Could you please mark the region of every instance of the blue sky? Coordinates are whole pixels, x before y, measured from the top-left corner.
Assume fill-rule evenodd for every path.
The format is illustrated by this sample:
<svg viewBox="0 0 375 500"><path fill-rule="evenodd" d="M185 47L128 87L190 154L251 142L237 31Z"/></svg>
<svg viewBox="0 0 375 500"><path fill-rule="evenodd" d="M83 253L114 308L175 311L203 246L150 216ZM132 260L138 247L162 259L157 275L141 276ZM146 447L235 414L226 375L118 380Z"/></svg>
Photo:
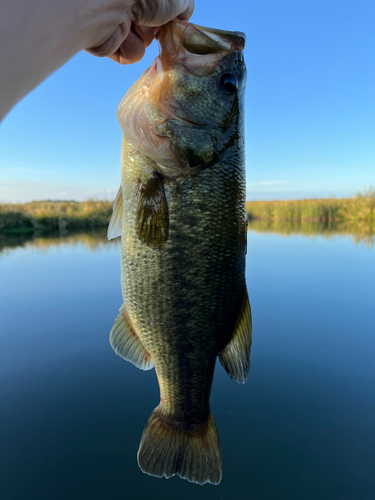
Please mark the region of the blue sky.
<svg viewBox="0 0 375 500"><path fill-rule="evenodd" d="M250 0L196 0L196 9L191 22L221 29L245 31L247 37L246 58L248 73L245 109L247 190L247 199L262 200L336 196L349 196L375 185L375 4L373 0L341 1L264 0L255 2ZM98 59L81 52L19 103L0 124L0 202L19 202L42 199L113 199L120 181L121 132L116 119L117 105L129 87L151 63L157 52L155 41L141 62L131 66L120 66L107 59Z"/></svg>

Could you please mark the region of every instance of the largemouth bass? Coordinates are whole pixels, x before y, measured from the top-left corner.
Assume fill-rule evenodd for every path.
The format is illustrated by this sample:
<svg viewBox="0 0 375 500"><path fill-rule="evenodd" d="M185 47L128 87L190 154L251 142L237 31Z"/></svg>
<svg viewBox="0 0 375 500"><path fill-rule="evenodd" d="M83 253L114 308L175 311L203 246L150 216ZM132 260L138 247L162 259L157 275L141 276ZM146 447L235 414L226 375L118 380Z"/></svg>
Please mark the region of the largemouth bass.
<svg viewBox="0 0 375 500"><path fill-rule="evenodd" d="M160 388L160 404L152 413L144 430L138 453L138 462L141 469L151 475L168 478L176 474L193 482L218 484L221 479L221 456L217 430L210 410L209 399L217 356L232 380L244 384L248 376L251 339L251 315L245 280L246 226L243 121L243 104L246 73L243 55L245 39L242 33L213 30L174 20L159 31L160 53L152 65L130 89L119 105L118 118L123 134L121 187L116 198L108 233L109 239L121 235L123 304L110 334L110 342L116 353L143 370L155 368Z"/></svg>

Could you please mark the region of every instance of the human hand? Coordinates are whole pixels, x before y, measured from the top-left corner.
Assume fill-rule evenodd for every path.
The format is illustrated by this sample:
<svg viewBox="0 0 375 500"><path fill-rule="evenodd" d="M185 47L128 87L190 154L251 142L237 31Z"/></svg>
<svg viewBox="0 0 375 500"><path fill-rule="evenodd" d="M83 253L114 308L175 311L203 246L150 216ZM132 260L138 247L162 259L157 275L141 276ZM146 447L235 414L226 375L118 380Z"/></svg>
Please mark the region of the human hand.
<svg viewBox="0 0 375 500"><path fill-rule="evenodd" d="M121 64L128 64L137 62L143 57L146 48L150 45L154 38L160 27L177 17L188 22L193 12L194 8L194 0L135 0L129 5L125 6L117 13L116 20L117 24L112 23L105 28L106 33L98 44L86 49L87 52L96 56L107 56L111 59Z"/></svg>

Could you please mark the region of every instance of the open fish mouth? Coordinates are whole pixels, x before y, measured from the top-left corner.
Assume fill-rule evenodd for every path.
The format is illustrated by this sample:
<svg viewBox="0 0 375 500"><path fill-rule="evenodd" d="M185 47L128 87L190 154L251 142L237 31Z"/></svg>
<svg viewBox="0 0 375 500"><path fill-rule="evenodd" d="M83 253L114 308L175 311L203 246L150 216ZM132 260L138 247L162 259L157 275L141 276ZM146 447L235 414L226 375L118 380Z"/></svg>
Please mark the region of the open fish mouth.
<svg viewBox="0 0 375 500"><path fill-rule="evenodd" d="M229 89L226 106L230 107L221 123L215 123L215 117L211 117L208 113L196 112L196 106L209 106L208 100L218 90L212 83L217 75L225 77L228 68L236 68L237 73L245 71L243 61L242 51L245 45L245 35L240 32L231 32L203 27L179 20L175 20L162 27L158 34L159 54L150 67L130 89L120 103L117 115L123 134L124 139L136 147L138 151L156 162L166 176L168 170L188 175L194 175L212 163L219 149L216 145L218 139L214 136L217 131L227 129L235 113L233 109L237 104ZM192 152L191 146L195 143L199 143L200 152ZM211 87L203 86L211 77ZM231 81L225 83L230 90ZM184 144L188 139L190 144Z"/></svg>
<svg viewBox="0 0 375 500"><path fill-rule="evenodd" d="M207 28L182 21L177 19L172 22L164 26L158 33L158 38L160 45L160 52L159 57L163 71L167 71L177 63L183 64L188 71L196 76L208 76L214 72L219 62L228 54L232 52L241 51L244 49L246 37L244 33L240 32L232 32Z"/></svg>

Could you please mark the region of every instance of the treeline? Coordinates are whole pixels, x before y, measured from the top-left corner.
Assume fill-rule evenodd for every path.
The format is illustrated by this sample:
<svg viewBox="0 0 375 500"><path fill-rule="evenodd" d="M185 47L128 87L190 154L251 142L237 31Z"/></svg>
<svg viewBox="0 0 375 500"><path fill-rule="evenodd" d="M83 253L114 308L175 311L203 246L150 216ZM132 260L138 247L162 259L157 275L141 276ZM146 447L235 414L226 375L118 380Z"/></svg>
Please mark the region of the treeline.
<svg viewBox="0 0 375 500"><path fill-rule="evenodd" d="M349 222L353 224L364 222L371 226L375 225L375 191L371 189L362 194L359 194L352 198L339 198L273 201L261 201L247 202L246 205L249 220L255 220L275 222L288 222L294 225L309 222L322 223L327 225L344 222Z"/></svg>
<svg viewBox="0 0 375 500"><path fill-rule="evenodd" d="M0 204L0 232L3 233L39 232L43 233L54 232L60 232L101 227L107 226L111 216L112 210L112 202L88 200L84 202L64 201L47 201L33 202L22 204Z"/></svg>

